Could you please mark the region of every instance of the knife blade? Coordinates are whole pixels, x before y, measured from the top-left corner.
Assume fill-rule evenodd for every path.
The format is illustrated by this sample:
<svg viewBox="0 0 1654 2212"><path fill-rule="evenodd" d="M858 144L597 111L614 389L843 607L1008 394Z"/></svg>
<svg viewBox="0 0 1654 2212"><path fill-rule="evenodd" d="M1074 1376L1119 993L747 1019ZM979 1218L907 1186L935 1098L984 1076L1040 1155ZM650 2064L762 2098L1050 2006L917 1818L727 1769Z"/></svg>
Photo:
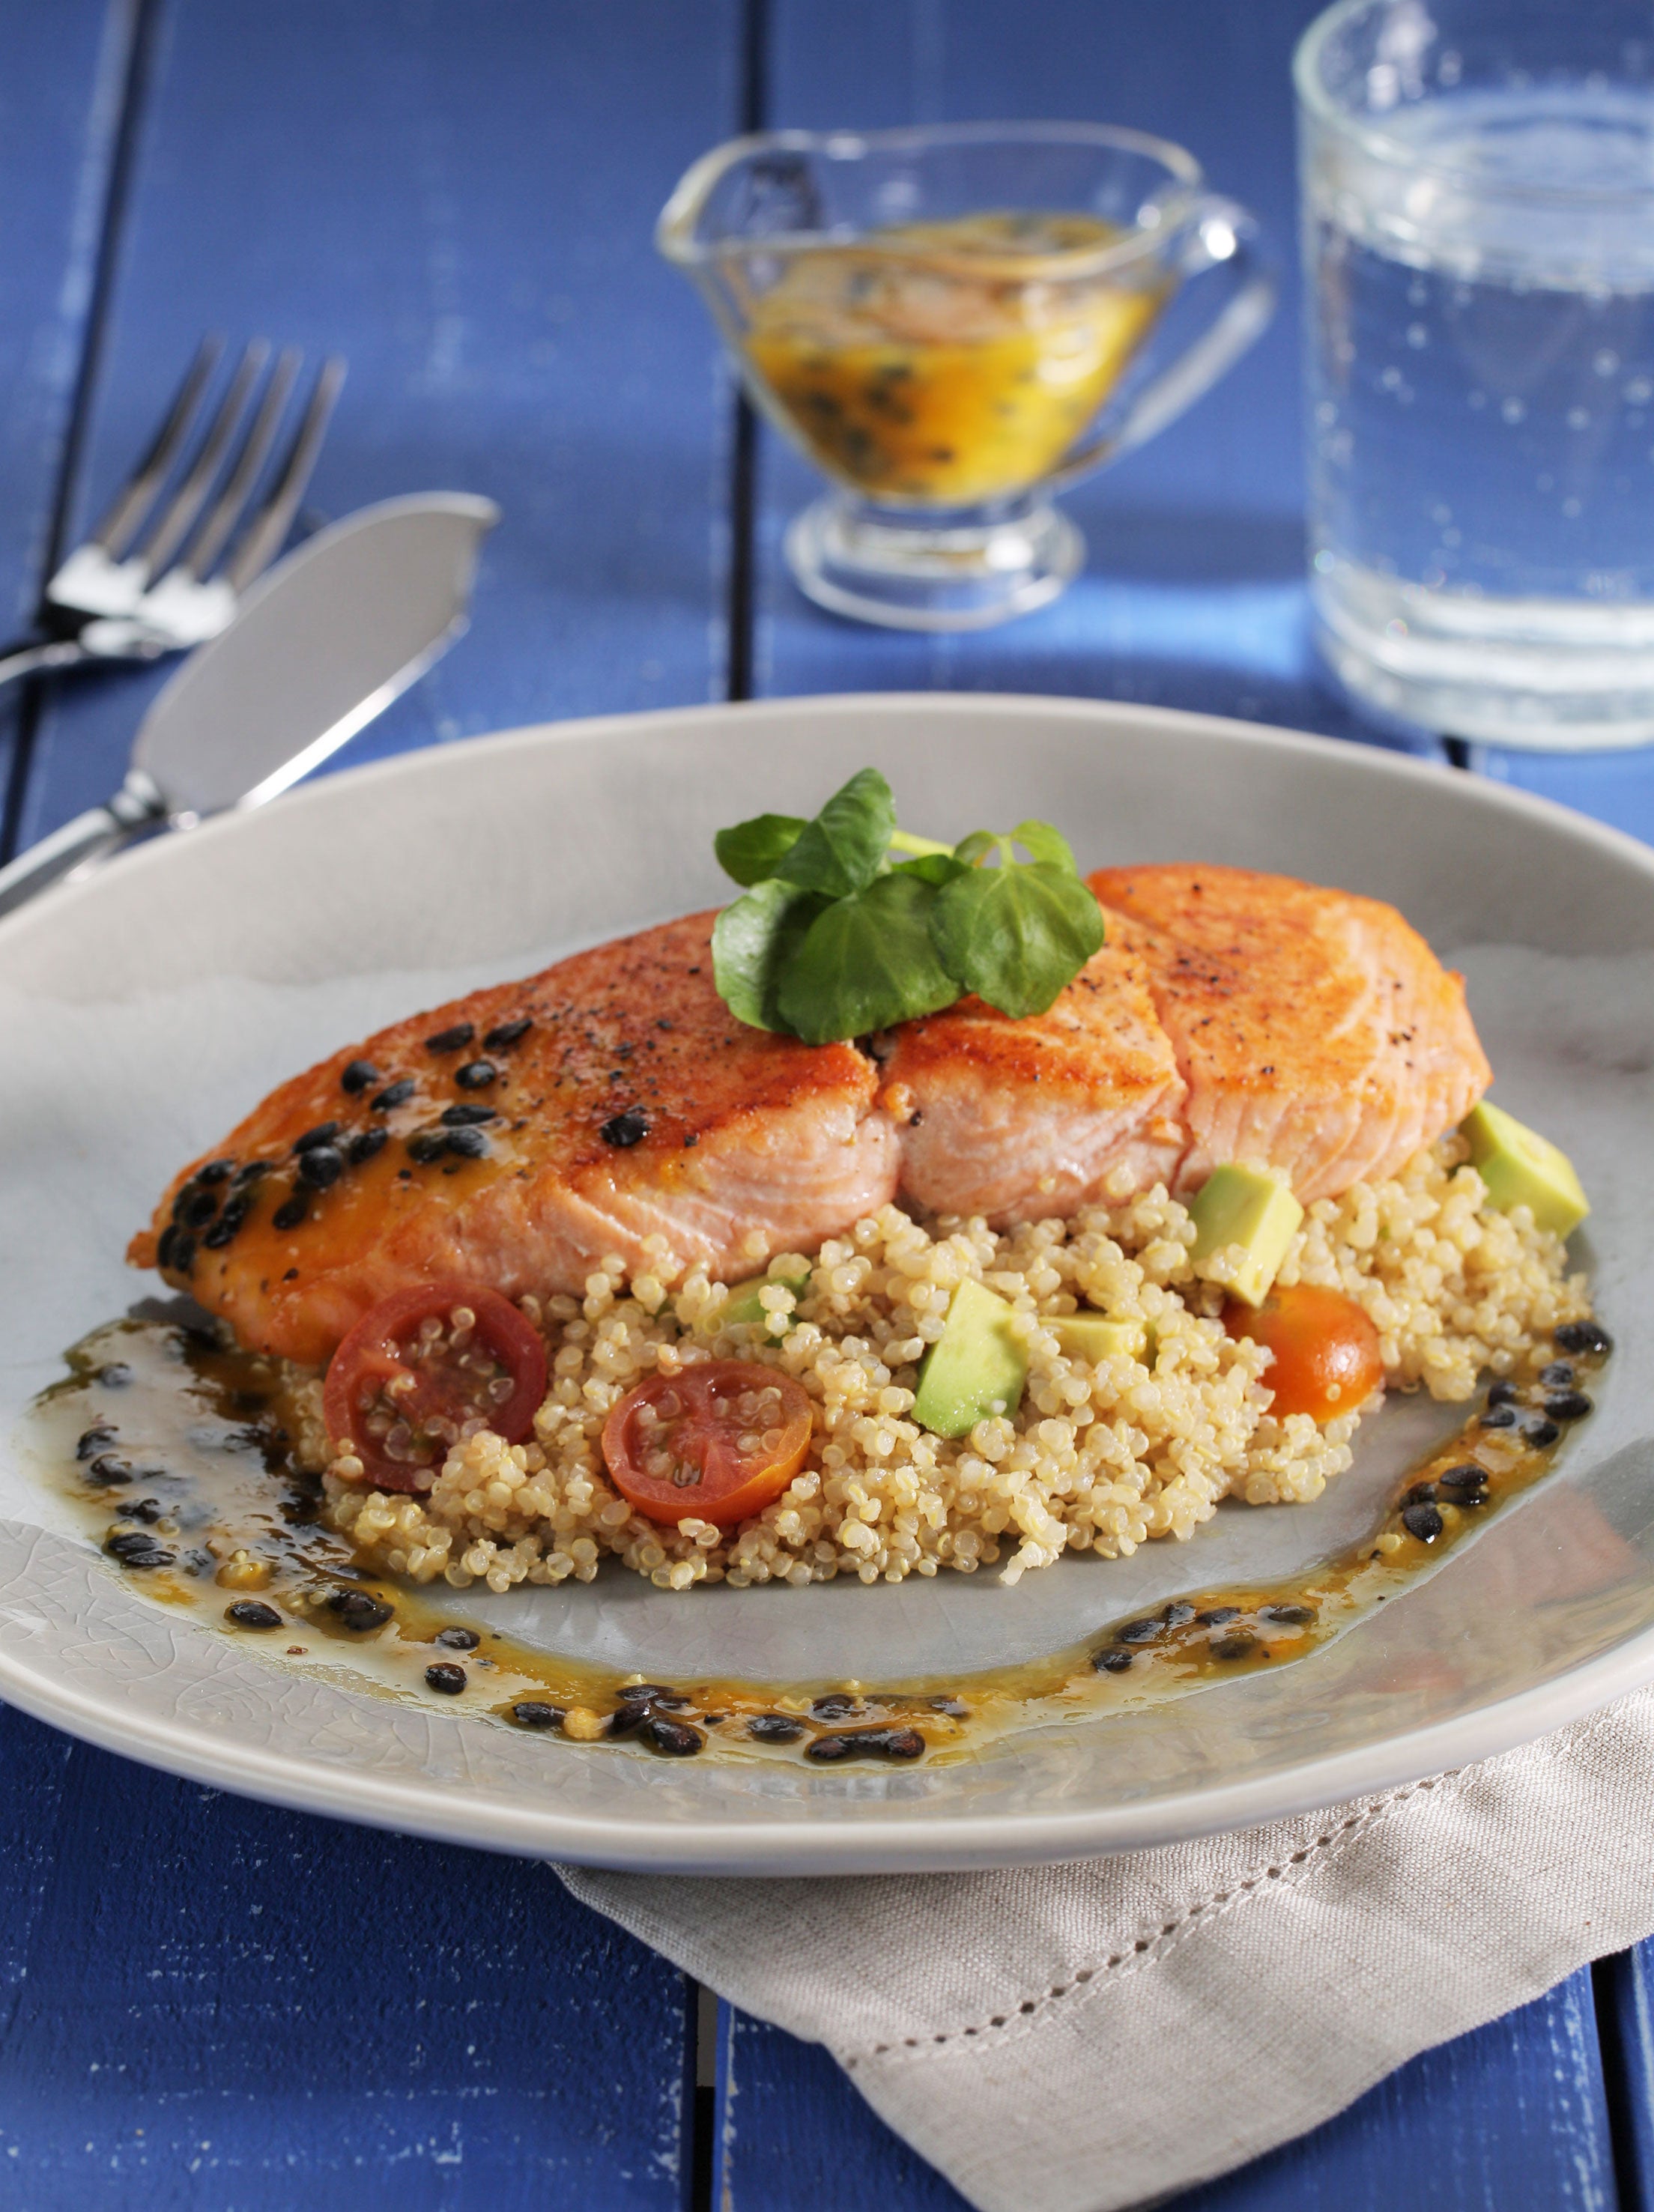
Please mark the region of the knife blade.
<svg viewBox="0 0 1654 2212"><path fill-rule="evenodd" d="M77 817L0 871L0 915L65 875L162 826L185 830L215 813L264 804L310 772L414 683L463 631L481 540L501 516L494 502L473 495L435 492L387 500L330 525L288 556L248 592L228 628L193 653L150 704L137 734L126 781L108 804Z"/></svg>

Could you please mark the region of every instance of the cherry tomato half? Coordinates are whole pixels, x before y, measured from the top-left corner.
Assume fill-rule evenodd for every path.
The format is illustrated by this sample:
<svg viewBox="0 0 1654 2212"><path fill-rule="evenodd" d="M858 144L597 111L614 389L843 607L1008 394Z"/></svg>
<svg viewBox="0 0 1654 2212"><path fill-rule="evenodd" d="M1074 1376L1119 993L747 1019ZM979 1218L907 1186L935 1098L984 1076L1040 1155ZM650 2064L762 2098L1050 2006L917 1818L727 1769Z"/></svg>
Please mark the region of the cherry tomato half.
<svg viewBox="0 0 1654 2212"><path fill-rule="evenodd" d="M1321 1425L1358 1408L1383 1379L1378 1331L1363 1310L1346 1296L1325 1288L1302 1285L1272 1291L1259 1308L1230 1298L1223 1309L1223 1324L1231 1338L1250 1338L1275 1355L1262 1380L1274 1395L1270 1411L1279 1416L1304 1412Z"/></svg>
<svg viewBox="0 0 1654 2212"><path fill-rule="evenodd" d="M760 1511L785 1489L804 1461L812 1426L810 1399L800 1382L771 1366L721 1358L690 1365L674 1376L655 1375L632 1389L613 1408L602 1431L603 1455L616 1487L641 1514L672 1524L687 1516L727 1527Z"/></svg>
<svg viewBox="0 0 1654 2212"><path fill-rule="evenodd" d="M541 1336L508 1298L490 1289L452 1280L410 1286L374 1307L344 1337L329 1364L323 1407L329 1436L340 1443L348 1439L375 1486L404 1492L417 1488L420 1474L440 1468L453 1443L484 1428L514 1443L527 1436L547 1387L547 1352Z"/></svg>

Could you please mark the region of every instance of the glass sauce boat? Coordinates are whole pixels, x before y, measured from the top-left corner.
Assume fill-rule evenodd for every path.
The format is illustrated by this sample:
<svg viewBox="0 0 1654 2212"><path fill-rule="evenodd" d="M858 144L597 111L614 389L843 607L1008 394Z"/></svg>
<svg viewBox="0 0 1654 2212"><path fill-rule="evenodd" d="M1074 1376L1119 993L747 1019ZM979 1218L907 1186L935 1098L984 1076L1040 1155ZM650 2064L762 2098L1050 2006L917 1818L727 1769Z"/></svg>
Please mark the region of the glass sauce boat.
<svg viewBox="0 0 1654 2212"><path fill-rule="evenodd" d="M701 289L757 407L828 477L832 489L794 520L785 537L788 566L807 596L838 613L889 626L930 631L985 628L1050 601L1080 568L1085 541L1049 495L1152 436L1215 381L1268 324L1275 294L1246 211L1204 191L1198 163L1171 143L1110 125L1030 124L939 126L871 133L766 132L715 148L688 171L661 215L656 243ZM1166 360L1157 337L1167 306L1189 280L1215 270L1213 313Z"/></svg>

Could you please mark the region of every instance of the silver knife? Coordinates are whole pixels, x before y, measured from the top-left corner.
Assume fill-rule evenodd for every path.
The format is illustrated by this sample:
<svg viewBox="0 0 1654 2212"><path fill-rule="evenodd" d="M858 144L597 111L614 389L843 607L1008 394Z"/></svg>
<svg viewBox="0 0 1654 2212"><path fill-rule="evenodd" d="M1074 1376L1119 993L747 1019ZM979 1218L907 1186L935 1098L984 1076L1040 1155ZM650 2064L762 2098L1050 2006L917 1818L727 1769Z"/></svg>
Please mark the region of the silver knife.
<svg viewBox="0 0 1654 2212"><path fill-rule="evenodd" d="M185 828L227 809L252 807L277 795L328 757L423 673L463 630L481 542L501 513L486 497L434 492L385 501L327 526L286 557L246 594L228 627L195 652L154 700L138 730L125 782L107 805L81 814L0 870L0 915L68 873L161 827Z"/></svg>

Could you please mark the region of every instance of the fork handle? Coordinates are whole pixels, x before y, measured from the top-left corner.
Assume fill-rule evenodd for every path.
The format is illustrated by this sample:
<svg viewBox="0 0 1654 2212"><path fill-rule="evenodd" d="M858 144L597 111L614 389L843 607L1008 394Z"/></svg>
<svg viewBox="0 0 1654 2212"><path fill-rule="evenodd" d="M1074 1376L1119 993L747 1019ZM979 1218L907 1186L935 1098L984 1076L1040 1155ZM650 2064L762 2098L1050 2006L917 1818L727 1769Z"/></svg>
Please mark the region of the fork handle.
<svg viewBox="0 0 1654 2212"><path fill-rule="evenodd" d="M76 638L46 641L21 641L0 650L0 684L35 673L75 666L92 657Z"/></svg>
<svg viewBox="0 0 1654 2212"><path fill-rule="evenodd" d="M142 830L165 823L167 809L160 791L142 771L134 769L109 804L82 812L0 869L0 916L10 912L68 873L91 860L106 857Z"/></svg>

